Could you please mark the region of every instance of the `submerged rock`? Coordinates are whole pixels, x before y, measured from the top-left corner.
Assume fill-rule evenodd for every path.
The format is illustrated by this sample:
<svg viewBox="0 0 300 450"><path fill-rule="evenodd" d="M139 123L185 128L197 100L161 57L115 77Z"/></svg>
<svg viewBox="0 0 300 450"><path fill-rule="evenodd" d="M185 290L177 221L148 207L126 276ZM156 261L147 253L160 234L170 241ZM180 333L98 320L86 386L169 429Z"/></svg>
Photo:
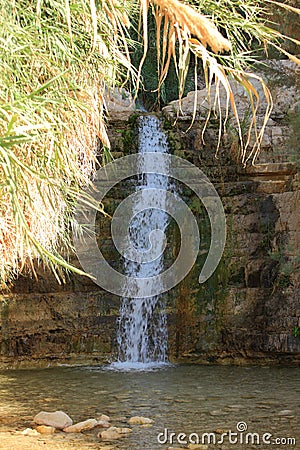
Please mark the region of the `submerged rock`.
<svg viewBox="0 0 300 450"><path fill-rule="evenodd" d="M103 440L108 440L106 441L119 439L132 432L132 429L130 428L125 428L111 427L99 433L98 436L100 438Z"/></svg>
<svg viewBox="0 0 300 450"><path fill-rule="evenodd" d="M36 430L41 434L54 434L55 432L55 427L46 425L40 425L36 427Z"/></svg>
<svg viewBox="0 0 300 450"><path fill-rule="evenodd" d="M168 447L168 449L166 450L186 450L186 448L180 447Z"/></svg>
<svg viewBox="0 0 300 450"><path fill-rule="evenodd" d="M57 429L63 429L72 425L73 423L72 419L65 413L63 411L49 412L45 412L43 411L39 413L34 417L34 422L39 425L46 425L51 426Z"/></svg>
<svg viewBox="0 0 300 450"><path fill-rule="evenodd" d="M132 432L132 429L127 427L120 427L122 428L117 428L118 432L121 434L127 434Z"/></svg>
<svg viewBox="0 0 300 450"><path fill-rule="evenodd" d="M293 415L293 411L291 410L282 410L276 415L281 416L287 416L289 417Z"/></svg>
<svg viewBox="0 0 300 450"><path fill-rule="evenodd" d="M218 410L212 410L214 411L210 411L209 414L212 416L220 416L227 415L228 413L224 411Z"/></svg>
<svg viewBox="0 0 300 450"><path fill-rule="evenodd" d="M97 417L98 422L102 421L106 422L110 422L111 418L110 420L110 416L103 414L100 415L102 416Z"/></svg>
<svg viewBox="0 0 300 450"><path fill-rule="evenodd" d="M98 425L98 421L95 419L88 419L86 420L67 427L63 429L64 432L69 433L81 433L79 432L90 430L94 428Z"/></svg>
<svg viewBox="0 0 300 450"><path fill-rule="evenodd" d="M98 420L97 423L97 427L104 428L110 428L111 426L110 422L109 422L102 420Z"/></svg>
<svg viewBox="0 0 300 450"><path fill-rule="evenodd" d="M207 450L209 449L208 445L202 444L189 444L188 447L188 449L195 450Z"/></svg>
<svg viewBox="0 0 300 450"><path fill-rule="evenodd" d="M152 419L140 416L133 416L135 417L131 417L128 421L129 424L134 425L139 425L152 424L154 421Z"/></svg>

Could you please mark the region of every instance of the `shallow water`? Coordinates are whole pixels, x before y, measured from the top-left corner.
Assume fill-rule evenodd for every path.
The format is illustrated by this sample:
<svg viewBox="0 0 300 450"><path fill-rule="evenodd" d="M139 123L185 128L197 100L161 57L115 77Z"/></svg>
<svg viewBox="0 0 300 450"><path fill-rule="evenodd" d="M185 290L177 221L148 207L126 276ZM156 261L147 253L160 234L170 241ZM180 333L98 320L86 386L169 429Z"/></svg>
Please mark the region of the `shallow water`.
<svg viewBox="0 0 300 450"><path fill-rule="evenodd" d="M114 448L156 450L170 447L170 441L174 447L181 447L176 440L178 433L184 433L194 441L196 436L189 433L197 433L201 443L202 433L229 431L236 432L237 422L245 422L248 427L248 432L260 434L260 440L265 432L272 434L272 439L293 437L297 440L297 445L271 445L262 443L254 448L267 449L300 448L300 436L299 423L300 403L299 368L235 367L204 366L192 365L179 365L146 372L140 371L113 371L106 368L88 367L75 368L67 367L27 370L9 370L0 372L0 417L20 417L15 423L22 429L26 428L35 414L41 410L50 411L60 409L65 411L76 421L92 418L103 413L110 415L114 426L123 426L131 416L140 415L155 419L152 428L134 427L134 431L128 436L115 444ZM226 436L223 445L215 445L208 448L244 449L253 448L253 444L229 444ZM159 444L157 436L168 428L168 443ZM88 432L85 439L95 442L95 432ZM164 433L159 440L164 443L165 438ZM175 437L169 437L170 432L176 433ZM216 434L216 440L220 439L221 434ZM239 439L246 434L239 433Z"/></svg>

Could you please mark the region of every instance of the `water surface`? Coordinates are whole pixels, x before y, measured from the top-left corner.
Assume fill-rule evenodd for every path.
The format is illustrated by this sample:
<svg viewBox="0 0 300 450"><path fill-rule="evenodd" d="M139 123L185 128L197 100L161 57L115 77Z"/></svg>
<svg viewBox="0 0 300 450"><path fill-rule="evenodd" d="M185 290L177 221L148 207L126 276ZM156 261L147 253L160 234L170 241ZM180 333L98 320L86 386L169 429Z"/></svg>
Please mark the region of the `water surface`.
<svg viewBox="0 0 300 450"><path fill-rule="evenodd" d="M151 428L134 427L134 431L120 442L116 442L114 448L127 449L151 450L170 447L170 443L159 444L156 437L165 430L176 433L191 433L220 432L229 430L236 431L237 422L245 422L248 427L248 432L269 433L278 438L295 437L298 442L296 446L284 445L262 445L254 447L263 449L300 448L299 414L300 410L299 394L300 392L298 368L238 367L179 365L151 371L130 371L124 372L108 370L104 367L67 367L27 370L9 370L0 372L0 417L16 417L15 426L24 429L35 414L41 410L64 410L76 421L92 418L103 413L111 416L113 425L123 426L131 416L139 415L149 417L155 421ZM211 446L208 448L240 449L253 448L253 445L230 445L224 441L224 445ZM95 431L85 434L86 441L98 442ZM173 440L173 447L180 447L177 442Z"/></svg>

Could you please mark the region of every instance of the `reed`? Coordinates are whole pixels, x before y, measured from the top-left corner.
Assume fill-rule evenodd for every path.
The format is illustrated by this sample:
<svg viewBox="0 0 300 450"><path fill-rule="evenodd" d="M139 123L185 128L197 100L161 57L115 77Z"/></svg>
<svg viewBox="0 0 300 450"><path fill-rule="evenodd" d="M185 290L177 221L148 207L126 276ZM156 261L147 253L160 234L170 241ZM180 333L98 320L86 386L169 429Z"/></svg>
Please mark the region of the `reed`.
<svg viewBox="0 0 300 450"><path fill-rule="evenodd" d="M289 39L299 46L300 42L290 37L284 36L277 30L268 17L268 11L265 6L265 1L257 0L190 0L188 4L178 0L152 0L152 10L155 18L157 30L156 42L157 50L158 82L158 96L169 71L170 63L173 58L177 72L179 88L179 105L183 94L190 62L190 52L194 54L196 58L195 84L197 89L197 70L198 58L202 63L210 107L203 131L202 137L212 112L217 114L220 122L218 143L216 151L217 156L221 141L222 129L225 129L230 107L235 118L237 131L239 136L240 159L242 164L246 165L249 160L253 165L260 151L265 128L271 113L273 103L269 89L262 78L251 72L251 65L255 60L255 54L252 48L254 42L256 51L260 45L267 51L268 46L274 47L297 64L300 64L299 58L289 53L280 46L281 39ZM235 102L233 87L233 82L237 82L242 85L248 96L251 110L251 119L247 134L244 136ZM144 54L140 64L139 77L146 56L148 44L147 17L149 6L148 0L141 0L143 24L143 30ZM259 103L264 100L266 104L265 114L261 123L257 124L257 112ZM227 98L227 111L222 115L220 104L221 90L225 90L225 94ZM269 2L299 14L300 10L281 3L268 0ZM255 137L255 144L250 148L250 137L253 132ZM211 99L212 85L216 85L215 94ZM196 114L197 92L194 103L194 119ZM264 98L259 95L257 84L261 85L261 91Z"/></svg>
<svg viewBox="0 0 300 450"><path fill-rule="evenodd" d="M69 264L64 257L64 249L71 249L70 227L75 226L72 216L74 205L80 198L80 189L89 183L96 168L99 141L109 147L104 121L104 88L116 82L121 73L130 69L125 31L128 20L127 12L116 2L99 1L98 10L93 0L70 2L66 0L55 1L3 0L0 7L0 243L0 284L4 285L26 267L34 271L33 261L39 261L51 267L60 281L63 275L61 267L83 273Z"/></svg>

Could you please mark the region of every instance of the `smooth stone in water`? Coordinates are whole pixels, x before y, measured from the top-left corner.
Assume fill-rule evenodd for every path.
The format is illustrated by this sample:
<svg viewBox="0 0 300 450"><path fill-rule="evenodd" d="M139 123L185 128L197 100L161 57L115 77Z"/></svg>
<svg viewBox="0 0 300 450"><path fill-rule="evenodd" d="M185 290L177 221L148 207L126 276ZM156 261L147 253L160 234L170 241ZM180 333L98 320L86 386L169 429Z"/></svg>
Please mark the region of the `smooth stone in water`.
<svg viewBox="0 0 300 450"><path fill-rule="evenodd" d="M90 430L94 428L98 425L98 421L95 419L87 419L87 420L80 422L70 426L63 429L64 432L69 433L81 433L79 432Z"/></svg>
<svg viewBox="0 0 300 450"><path fill-rule="evenodd" d="M134 425L141 425L150 424L154 422L152 419L144 417L138 416L133 416L135 417L131 417L128 421L129 424Z"/></svg>
<svg viewBox="0 0 300 450"><path fill-rule="evenodd" d="M39 432L37 433L44 434L54 434L55 432L55 427L44 425L40 425L36 427L36 430Z"/></svg>
<svg viewBox="0 0 300 450"><path fill-rule="evenodd" d="M110 416L103 414L100 415L102 416L97 417L97 419L99 422L102 421L106 422L110 422L111 418L110 420Z"/></svg>
<svg viewBox="0 0 300 450"><path fill-rule="evenodd" d="M189 444L188 447L188 449L193 450L207 450L209 449L208 445L202 444Z"/></svg>
<svg viewBox="0 0 300 450"><path fill-rule="evenodd" d="M278 415L281 416L289 416L293 415L293 411L291 410L280 410L282 411L278 412Z"/></svg>
<svg viewBox="0 0 300 450"><path fill-rule="evenodd" d="M212 410L214 411L210 411L209 414L212 416L217 416L226 415L228 414L220 410Z"/></svg>
<svg viewBox="0 0 300 450"><path fill-rule="evenodd" d="M222 435L222 434L227 433L228 433L229 430L227 429L228 430L217 428L219 429L215 429L214 432L214 433Z"/></svg>
<svg viewBox="0 0 300 450"><path fill-rule="evenodd" d="M51 426L58 429L63 429L68 427L72 425L73 423L72 419L65 413L63 411L49 412L45 412L43 411L39 413L34 417L34 422L39 425L46 425Z"/></svg>
<svg viewBox="0 0 300 450"><path fill-rule="evenodd" d="M128 428L124 427L119 427L121 428L117 428L118 433L123 434L127 434L132 432L132 429L127 427Z"/></svg>
<svg viewBox="0 0 300 450"><path fill-rule="evenodd" d="M271 406L265 405L256 405L255 407L258 409L271 409Z"/></svg>
<svg viewBox="0 0 300 450"><path fill-rule="evenodd" d="M122 431L121 433L120 430L126 430L122 428L112 427L111 427L99 433L98 436L100 438L103 440L107 441L114 440L122 438L126 435L127 432ZM132 431L131 428L130 431Z"/></svg>
<svg viewBox="0 0 300 450"><path fill-rule="evenodd" d="M186 448L178 447L168 447L168 449L166 450L186 450Z"/></svg>
<svg viewBox="0 0 300 450"><path fill-rule="evenodd" d="M97 423L97 427L104 428L110 428L111 426L112 425L108 422L103 420L98 420Z"/></svg>

